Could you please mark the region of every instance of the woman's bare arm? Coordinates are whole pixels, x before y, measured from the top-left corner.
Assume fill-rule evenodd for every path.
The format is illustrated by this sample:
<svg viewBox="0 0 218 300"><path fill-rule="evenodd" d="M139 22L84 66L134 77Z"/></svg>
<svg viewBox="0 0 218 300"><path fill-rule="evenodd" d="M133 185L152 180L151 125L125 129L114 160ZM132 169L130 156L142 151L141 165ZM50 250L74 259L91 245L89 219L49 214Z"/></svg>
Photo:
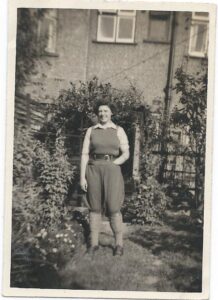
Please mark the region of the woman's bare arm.
<svg viewBox="0 0 218 300"><path fill-rule="evenodd" d="M122 151L121 149L122 153L118 158L116 158L113 162L114 164L119 165L123 164L126 160L128 160L130 155L129 150L130 149L125 149Z"/></svg>
<svg viewBox="0 0 218 300"><path fill-rule="evenodd" d="M119 139L120 143L120 145L121 155L117 158L114 160L114 164L120 165L124 163L125 161L129 159L130 154L129 149L129 144L127 136L123 128L119 126L118 128L117 135Z"/></svg>
<svg viewBox="0 0 218 300"><path fill-rule="evenodd" d="M87 164L89 159L89 155L87 154L82 154L81 158L80 175L80 185L82 189L82 190L86 192L87 190L87 185L88 187L87 183L86 176L85 176Z"/></svg>
<svg viewBox="0 0 218 300"><path fill-rule="evenodd" d="M89 160L89 152L90 140L91 128L89 128L86 133L83 143L83 146L81 158L80 173L80 185L83 191L87 192L87 183L86 176L85 176L87 164Z"/></svg>

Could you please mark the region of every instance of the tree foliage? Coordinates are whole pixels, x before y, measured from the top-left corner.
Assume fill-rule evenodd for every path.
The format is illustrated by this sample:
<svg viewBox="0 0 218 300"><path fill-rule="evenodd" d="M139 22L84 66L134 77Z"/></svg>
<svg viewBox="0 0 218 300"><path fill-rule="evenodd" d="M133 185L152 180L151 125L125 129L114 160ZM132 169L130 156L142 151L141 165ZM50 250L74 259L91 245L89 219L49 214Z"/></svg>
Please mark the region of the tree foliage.
<svg viewBox="0 0 218 300"><path fill-rule="evenodd" d="M40 50L38 46L38 38L37 34L38 28L38 23L40 19L42 19L47 9L37 9L23 8L19 8L17 16L17 29L16 52L16 91L20 91L30 79L30 76L36 72L36 67L40 54Z"/></svg>
<svg viewBox="0 0 218 300"><path fill-rule="evenodd" d="M94 77L93 79L87 82L81 82L78 86L71 82L71 87L67 90L62 90L54 106L51 107L52 118L48 124L52 128L56 131L63 128L63 131L75 129L75 112L77 116L81 114L87 123L85 125L89 125L95 123L97 119L94 113L94 104L103 97L106 96L111 103L115 103L117 108L118 113L113 116L113 121L124 124L128 120L129 125L134 117L134 112L141 108L143 101L142 95L137 91L135 87L131 85L127 90L119 90L112 87L110 83L103 84L99 82L98 78ZM76 123L80 126L82 124ZM128 118L131 117L131 120Z"/></svg>
<svg viewBox="0 0 218 300"><path fill-rule="evenodd" d="M184 153L194 159L195 163L195 179L196 195L198 204L202 204L203 199L205 165L206 137L206 124L207 102L207 66L195 75L188 74L181 68L177 69L175 76L177 80L175 87L176 92L180 95L179 106L176 106L173 111L171 117L172 124L176 127L182 129L188 139L188 142L185 146Z"/></svg>

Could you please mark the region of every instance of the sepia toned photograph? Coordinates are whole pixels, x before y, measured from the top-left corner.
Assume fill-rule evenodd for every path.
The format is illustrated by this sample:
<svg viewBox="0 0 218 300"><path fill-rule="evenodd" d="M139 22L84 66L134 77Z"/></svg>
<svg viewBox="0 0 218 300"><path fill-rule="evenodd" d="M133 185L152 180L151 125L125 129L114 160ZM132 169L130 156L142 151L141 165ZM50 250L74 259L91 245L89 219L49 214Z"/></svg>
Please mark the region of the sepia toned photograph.
<svg viewBox="0 0 218 300"><path fill-rule="evenodd" d="M207 5L190 8L187 4L181 9L171 6L133 6L111 4L87 7L43 7L35 5L19 5L14 11L15 22L14 31L14 58L11 62L14 77L13 94L8 111L11 119L11 169L8 194L11 198L6 222L11 224L6 251L8 295L28 295L24 292L33 290L32 295L50 296L49 291L54 291L53 296L68 296L60 291L70 291L70 297L96 295L91 291L101 291L101 297L109 297L104 292L113 292L110 297L133 298L132 292L141 292L134 297L147 299L154 295L156 299L162 299L164 293L172 293L170 298L191 299L201 299L207 290L209 249L210 191L210 159L211 131L213 97L211 90L213 80L210 71L214 43L210 38L214 21L213 7Z"/></svg>

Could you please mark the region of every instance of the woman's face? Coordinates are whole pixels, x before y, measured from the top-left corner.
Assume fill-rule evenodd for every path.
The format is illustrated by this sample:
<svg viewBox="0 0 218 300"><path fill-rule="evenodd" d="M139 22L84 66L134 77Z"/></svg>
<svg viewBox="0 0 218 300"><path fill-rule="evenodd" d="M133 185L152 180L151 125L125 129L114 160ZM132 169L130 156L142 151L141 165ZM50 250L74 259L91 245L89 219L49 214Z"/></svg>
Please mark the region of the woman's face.
<svg viewBox="0 0 218 300"><path fill-rule="evenodd" d="M98 113L98 117L99 121L101 124L105 124L111 121L111 119L112 113L110 108L106 105L101 105L100 107L99 105Z"/></svg>

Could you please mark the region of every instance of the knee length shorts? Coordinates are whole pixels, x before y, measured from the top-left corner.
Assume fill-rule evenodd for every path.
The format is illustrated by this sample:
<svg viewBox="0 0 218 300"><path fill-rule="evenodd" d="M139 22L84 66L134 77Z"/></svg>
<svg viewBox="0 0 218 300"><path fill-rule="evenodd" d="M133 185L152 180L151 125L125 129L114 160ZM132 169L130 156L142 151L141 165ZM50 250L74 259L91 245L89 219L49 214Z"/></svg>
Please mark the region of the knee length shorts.
<svg viewBox="0 0 218 300"><path fill-rule="evenodd" d="M87 192L87 198L89 207L91 211L96 212L108 214L119 212L124 200L124 182L120 166L116 165L111 161L99 160L93 160L88 163L86 170L86 177L88 185Z"/></svg>

